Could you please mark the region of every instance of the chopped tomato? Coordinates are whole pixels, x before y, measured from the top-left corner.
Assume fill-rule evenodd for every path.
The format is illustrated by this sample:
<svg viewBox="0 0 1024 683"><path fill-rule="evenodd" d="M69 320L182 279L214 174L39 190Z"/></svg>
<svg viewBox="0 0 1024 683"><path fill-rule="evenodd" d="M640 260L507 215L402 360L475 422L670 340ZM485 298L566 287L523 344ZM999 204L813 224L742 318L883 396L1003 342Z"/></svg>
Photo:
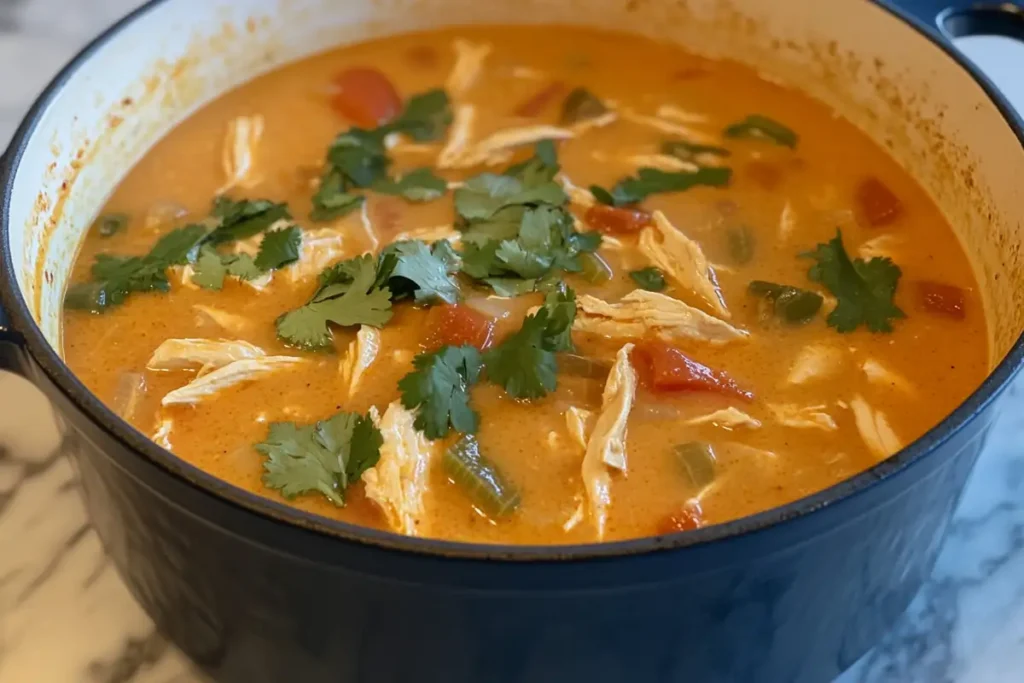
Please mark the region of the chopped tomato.
<svg viewBox="0 0 1024 683"><path fill-rule="evenodd" d="M567 91L567 87L565 83L560 81L555 81L544 88L517 106L513 112L516 116L525 117L535 117L539 115L552 103Z"/></svg>
<svg viewBox="0 0 1024 683"><path fill-rule="evenodd" d="M374 197L369 206L373 226L383 235L391 237L396 233L403 215L403 205L401 201L388 197Z"/></svg>
<svg viewBox="0 0 1024 683"><path fill-rule="evenodd" d="M965 292L957 286L930 281L922 281L917 283L917 292L921 307L929 311L957 319L964 319L966 314L965 305Z"/></svg>
<svg viewBox="0 0 1024 683"><path fill-rule="evenodd" d="M648 212L638 209L613 207L603 204L595 204L586 211L584 218L586 224L601 232L613 234L630 233L636 233L651 223L652 215Z"/></svg>
<svg viewBox="0 0 1024 683"><path fill-rule="evenodd" d="M657 525L657 534L665 534L693 530L703 526L703 510L698 500L690 499L679 510L664 517Z"/></svg>
<svg viewBox="0 0 1024 683"><path fill-rule="evenodd" d="M334 77L333 81L336 91L332 98L332 106L340 114L357 126L365 128L373 128L391 120L399 114L402 108L402 101L394 86L384 74L374 68L351 68L341 72Z"/></svg>
<svg viewBox="0 0 1024 683"><path fill-rule="evenodd" d="M887 225L898 219L903 211L903 206L900 200L881 181L873 177L868 177L860 182L855 192L855 199L860 217L870 226L875 227Z"/></svg>
<svg viewBox="0 0 1024 683"><path fill-rule="evenodd" d="M656 391L713 391L751 400L754 394L740 388L736 382L724 372L714 370L688 357L680 350L664 342L657 340L646 340L636 344L633 353L633 360L640 376L646 386Z"/></svg>
<svg viewBox="0 0 1024 683"><path fill-rule="evenodd" d="M494 321L468 306L443 304L431 308L427 316L427 339L425 344L428 349L436 349L446 345L471 345L481 350L485 349L493 342Z"/></svg>
<svg viewBox="0 0 1024 683"><path fill-rule="evenodd" d="M771 191L777 189L782 181L782 172L778 165L764 161L752 161L745 166L745 174L756 184L763 189Z"/></svg>
<svg viewBox="0 0 1024 683"><path fill-rule="evenodd" d="M418 45L408 49L405 53L405 58L408 63L414 66L422 68L431 68L436 66L439 62L439 55L437 50L433 47L426 45Z"/></svg>

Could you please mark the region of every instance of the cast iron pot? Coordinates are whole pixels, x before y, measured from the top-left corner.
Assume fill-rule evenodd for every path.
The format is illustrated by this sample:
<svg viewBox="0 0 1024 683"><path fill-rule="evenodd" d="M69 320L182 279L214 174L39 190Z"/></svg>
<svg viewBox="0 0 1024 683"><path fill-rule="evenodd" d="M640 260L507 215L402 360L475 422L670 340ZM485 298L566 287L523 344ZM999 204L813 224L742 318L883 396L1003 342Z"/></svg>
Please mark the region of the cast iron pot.
<svg viewBox="0 0 1024 683"><path fill-rule="evenodd" d="M27 374L52 399L79 472L94 525L133 593L166 635L220 681L521 683L757 681L815 683L829 680L863 654L902 612L929 572L966 478L985 441L997 398L1024 360L1024 226L1022 125L989 82L943 39L930 2L914 3L913 12L860 0L732 0L648 0L373 0L155 0L118 23L83 51L48 87L20 127L3 162L1 301L8 313L5 364ZM611 27L679 42L699 52L722 52L795 84L836 108L885 145L930 192L956 227L977 269L990 322L991 375L960 407L922 438L863 474L784 507L699 531L600 545L541 547L486 546L407 538L308 515L217 481L156 446L94 398L61 361L60 302L79 238L116 182L149 146L190 111L228 88L286 61L360 38L454 22L566 22ZM1020 17L1004 7L982 15L1006 32L1020 29ZM972 21L969 15L951 14L952 24Z"/></svg>

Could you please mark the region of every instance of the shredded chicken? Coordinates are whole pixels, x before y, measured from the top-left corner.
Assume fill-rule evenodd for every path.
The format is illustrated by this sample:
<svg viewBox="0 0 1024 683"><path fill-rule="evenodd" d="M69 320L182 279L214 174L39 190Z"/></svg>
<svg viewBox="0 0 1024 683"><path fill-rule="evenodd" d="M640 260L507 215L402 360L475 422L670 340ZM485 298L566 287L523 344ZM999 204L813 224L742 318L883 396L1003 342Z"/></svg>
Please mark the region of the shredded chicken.
<svg viewBox="0 0 1024 683"><path fill-rule="evenodd" d="M679 122L685 124L703 124L708 122L708 117L702 114L682 109L673 105L666 104L659 106L656 112L656 116L660 118Z"/></svg>
<svg viewBox="0 0 1024 683"><path fill-rule="evenodd" d="M576 137L572 130L549 125L532 125L501 130L492 134L475 144L453 159L448 159L448 165L438 164L442 168L469 168L481 165L496 165L508 162L512 157L512 152L515 148L545 140L563 140Z"/></svg>
<svg viewBox="0 0 1024 683"><path fill-rule="evenodd" d="M726 306L718 287L715 273L699 245L676 228L664 215L661 211L655 211L653 215L654 224L641 232L639 242L640 250L658 267L674 279L682 286L698 296L711 312L724 319L729 319L731 315Z"/></svg>
<svg viewBox="0 0 1024 683"><path fill-rule="evenodd" d="M575 185L564 173L560 173L556 178L560 183L569 199L570 203L575 207L582 210L588 209L596 204L596 200L593 194L588 190Z"/></svg>
<svg viewBox="0 0 1024 683"><path fill-rule="evenodd" d="M596 527L599 540L604 537L608 510L611 504L610 478L609 467L625 473L627 466L626 441L627 431L627 420L635 397L637 378L629 359L634 344L626 344L618 351L615 362L609 374L602 397L602 407L588 441L582 467L582 476L589 502L591 517Z"/></svg>
<svg viewBox="0 0 1024 683"><path fill-rule="evenodd" d="M791 203L787 200L780 214L778 234L779 240L785 242L791 237L796 227L796 215Z"/></svg>
<svg viewBox="0 0 1024 683"><path fill-rule="evenodd" d="M452 124L449 129L447 140L437 159L437 166L441 169L456 168L460 160L466 153L472 138L476 111L473 105L463 104L455 107Z"/></svg>
<svg viewBox="0 0 1024 683"><path fill-rule="evenodd" d="M570 531L574 528L581 522L582 522L586 514L586 509L584 503L581 501L574 510L573 514L563 523L563 530L566 532Z"/></svg>
<svg viewBox="0 0 1024 683"><path fill-rule="evenodd" d="M342 379L348 386L348 394L350 398L355 395L360 381L363 375L376 358L380 349L381 335L379 330L371 326L361 325L355 339L350 343L344 359L340 365L340 372Z"/></svg>
<svg viewBox="0 0 1024 683"><path fill-rule="evenodd" d="M811 345L801 350L794 362L788 374L786 382L793 385L802 385L811 381L825 379L835 374L841 367L844 361L844 352L838 348L816 345Z"/></svg>
<svg viewBox="0 0 1024 683"><path fill-rule="evenodd" d="M592 412L588 410L570 406L565 413L568 431L573 441L579 445L582 449L586 450L588 437L590 430L588 426L592 416Z"/></svg>
<svg viewBox="0 0 1024 683"><path fill-rule="evenodd" d="M197 304L192 307L202 316L204 316L223 329L237 335L242 335L251 327L251 321L243 316L210 306ZM197 316L197 319L202 319Z"/></svg>
<svg viewBox="0 0 1024 683"><path fill-rule="evenodd" d="M613 123L618 120L619 116L618 112L611 110L594 117L583 119L568 126L577 137L592 130L605 127Z"/></svg>
<svg viewBox="0 0 1024 683"><path fill-rule="evenodd" d="M477 80L483 68L483 63L492 50L492 45L488 43L473 43L460 38L454 40L453 45L456 56L456 61L446 81L445 90L453 97L459 97L471 88Z"/></svg>
<svg viewBox="0 0 1024 683"><path fill-rule="evenodd" d="M549 77L545 72L526 66L516 66L511 69L511 75L515 78L527 80L543 80Z"/></svg>
<svg viewBox="0 0 1024 683"><path fill-rule="evenodd" d="M705 341L716 345L749 338L749 333L664 294L637 289L628 294L616 303L610 303L590 295L582 294L577 297L578 312L573 329L615 338L629 338L638 339L651 334L667 341L690 339Z"/></svg>
<svg viewBox="0 0 1024 683"><path fill-rule="evenodd" d="M682 171L693 172L698 170L699 166L693 162L687 161L671 155L663 154L636 154L628 157L627 161L631 164L638 167L647 167L669 172L678 172Z"/></svg>
<svg viewBox="0 0 1024 683"><path fill-rule="evenodd" d="M264 130L264 119L260 114L252 116L238 116L229 122L222 152L222 165L227 180L218 191L219 195L237 187L246 188L259 182L254 173L256 151Z"/></svg>
<svg viewBox="0 0 1024 683"><path fill-rule="evenodd" d="M170 392L162 398L162 405L194 405L222 390L302 362L304 359L288 356L265 356L263 357L239 360L232 362L200 376L185 386Z"/></svg>
<svg viewBox="0 0 1024 683"><path fill-rule="evenodd" d="M148 369L154 371L168 371L199 368L208 370L219 368L238 360L262 358L267 356L262 349L244 340L219 340L184 338L171 338L161 343L153 353L147 364Z"/></svg>
<svg viewBox="0 0 1024 683"><path fill-rule="evenodd" d="M663 117L642 115L625 108L622 112L622 119L683 139L688 142L699 144L714 145L718 143L717 137Z"/></svg>
<svg viewBox="0 0 1024 683"><path fill-rule="evenodd" d="M894 259L896 256L896 251L895 247L900 246L903 241L899 236L891 233L885 233L877 236L861 244L857 250L860 257L867 260L877 257Z"/></svg>
<svg viewBox="0 0 1024 683"><path fill-rule="evenodd" d="M795 428L814 429L820 429L826 431L836 431L838 427L831 415L825 411L827 406L823 404L808 406L802 406L794 404L767 404L769 409L777 421L784 426Z"/></svg>
<svg viewBox="0 0 1024 683"><path fill-rule="evenodd" d="M371 408L371 416L383 435L383 442L377 464L363 472L362 479L365 485L365 495L380 507L391 529L413 537L424 533L426 520L424 497L429 485L429 464L435 453L435 445L414 427L415 414L396 401L389 405L383 416L378 416L376 408Z"/></svg>
<svg viewBox="0 0 1024 683"><path fill-rule="evenodd" d="M916 394L915 388L905 377L886 367L873 358L869 358L862 363L861 368L870 382L884 387L895 388L909 395Z"/></svg>
<svg viewBox="0 0 1024 683"><path fill-rule="evenodd" d="M850 402L850 406L854 414L856 425L865 443L873 454L879 459L884 459L894 454L902 448L902 444L890 425L884 413L875 409L860 395L855 395Z"/></svg>
<svg viewBox="0 0 1024 683"><path fill-rule="evenodd" d="M176 265L169 268L172 277L177 279L178 283L183 287L194 290L200 288L191 280L195 273L191 264L184 265Z"/></svg>
<svg viewBox="0 0 1024 683"><path fill-rule="evenodd" d="M163 418L158 423L157 427L152 435L151 440L166 450L172 450L172 445L170 439L170 434L173 427L173 421L167 418Z"/></svg>
<svg viewBox="0 0 1024 683"><path fill-rule="evenodd" d="M325 228L314 230L303 230L299 256L299 260L287 267L286 271L291 282L295 282L317 276L328 266L341 258L345 253L343 234L334 228Z"/></svg>
<svg viewBox="0 0 1024 683"><path fill-rule="evenodd" d="M458 246L461 242L461 233L450 225L440 225L442 226L420 228L402 232L395 236L394 241L413 240L421 240L430 243L441 240L446 240L454 246Z"/></svg>
<svg viewBox="0 0 1024 683"><path fill-rule="evenodd" d="M739 427L744 427L754 429L760 428L762 423L748 414L734 407L730 406L729 408L717 410L711 413L688 420L687 424L692 425L712 424L721 428L732 429Z"/></svg>
<svg viewBox="0 0 1024 683"><path fill-rule="evenodd" d="M361 206L360 215L360 222L364 232L370 245L370 250L376 252L380 246L380 241L374 228L368 214L368 201L363 201Z"/></svg>

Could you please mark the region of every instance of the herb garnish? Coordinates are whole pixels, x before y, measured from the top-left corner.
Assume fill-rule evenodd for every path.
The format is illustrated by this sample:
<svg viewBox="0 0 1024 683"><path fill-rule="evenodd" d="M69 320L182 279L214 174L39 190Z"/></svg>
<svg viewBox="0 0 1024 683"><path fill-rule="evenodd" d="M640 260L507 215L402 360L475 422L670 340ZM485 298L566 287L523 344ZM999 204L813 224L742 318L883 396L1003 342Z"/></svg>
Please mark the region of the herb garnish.
<svg viewBox="0 0 1024 683"><path fill-rule="evenodd" d="M800 254L817 262L808 270L808 277L813 281L823 284L837 299L837 305L827 318L828 324L840 332L849 332L864 324L871 332L892 332L892 320L905 318L904 312L894 304L893 298L902 270L886 257L875 257L866 261L860 258L851 260L843 245L841 231L837 230L836 237L826 243L820 244L813 250Z"/></svg>
<svg viewBox="0 0 1024 683"><path fill-rule="evenodd" d="M709 155L719 157L726 157L730 156L730 151L722 147L710 145L699 144L681 140L673 140L664 142L661 147L662 154L673 156L685 161L696 161L699 156L704 155Z"/></svg>
<svg viewBox="0 0 1024 683"><path fill-rule="evenodd" d="M430 168L420 168L409 172L396 180L388 179L380 181L373 186L374 190L381 193L398 195L410 201L419 202L431 201L444 195L447 190L447 181L433 173Z"/></svg>
<svg viewBox="0 0 1024 683"><path fill-rule="evenodd" d="M222 289L225 277L229 275L245 280L254 280L273 270L286 266L298 260L302 239L301 230L296 226L289 226L271 231L265 234L255 258L244 253L234 254L220 254L211 245L203 245L195 262L192 281L201 287L218 290Z"/></svg>
<svg viewBox="0 0 1024 683"><path fill-rule="evenodd" d="M596 199L602 203L617 206L631 205L641 202L649 195L658 193L681 192L700 185L718 187L728 185L732 174L731 169L722 167L701 167L694 171L684 171L674 172L646 167L637 170L637 175L621 180L609 191L594 185L590 188Z"/></svg>
<svg viewBox="0 0 1024 683"><path fill-rule="evenodd" d="M255 445L255 449L265 456L263 483L288 498L312 492L319 492L336 505L343 506L345 489L360 478L362 473L377 463L384 438L368 416L353 413L341 412L328 419L319 421L312 425L300 425L290 422L272 423L266 440Z"/></svg>
<svg viewBox="0 0 1024 683"><path fill-rule="evenodd" d="M725 136L731 138L742 138L763 140L791 148L795 148L798 141L798 136L794 131L780 123L762 115L753 114L743 120L727 127L724 132Z"/></svg>
<svg viewBox="0 0 1024 683"><path fill-rule="evenodd" d="M643 289L648 291L659 292L665 289L667 285L662 271L652 266L629 272L630 276L637 285Z"/></svg>
<svg viewBox="0 0 1024 683"><path fill-rule="evenodd" d="M469 388L478 381L482 365L480 352L471 345L458 346L445 346L434 352L420 354L413 359L414 370L399 381L402 404L409 409L418 409L414 426L430 439L444 438L452 430L464 433L475 433L479 425L479 415L469 406Z"/></svg>
<svg viewBox="0 0 1024 683"><path fill-rule="evenodd" d="M772 304L774 314L783 321L795 324L802 324L808 322L818 313L823 303L823 297L815 292L794 287L760 280L756 280L749 283L748 292L753 295L764 299Z"/></svg>

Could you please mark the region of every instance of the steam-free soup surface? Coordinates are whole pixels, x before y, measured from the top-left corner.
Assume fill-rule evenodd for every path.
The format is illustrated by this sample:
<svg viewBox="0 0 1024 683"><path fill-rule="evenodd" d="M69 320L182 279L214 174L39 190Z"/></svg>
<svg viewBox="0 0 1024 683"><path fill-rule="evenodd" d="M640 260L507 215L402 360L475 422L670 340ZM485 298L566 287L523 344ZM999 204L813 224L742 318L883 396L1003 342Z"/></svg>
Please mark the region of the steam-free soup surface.
<svg viewBox="0 0 1024 683"><path fill-rule="evenodd" d="M339 49L264 75L217 100L179 125L129 172L81 248L65 317L64 350L70 366L94 392L139 429L197 467L237 486L327 517L417 535L471 541L551 544L629 538L723 522L795 500L867 469L936 424L979 383L987 369L986 326L975 279L955 234L921 188L873 142L823 105L734 63L708 61L642 38L560 27L466 28L393 37ZM387 138L384 155L391 165L368 180L353 179L334 139L354 126L371 131L398 117L417 122L418 107L431 115ZM362 267L383 274L381 282L357 285L335 272L334 296L359 286L378 305L330 303L360 320L327 320L312 301L322 269L366 254ZM211 360L164 345L164 359L152 359L166 340L243 341L278 359L262 370L244 366L207 392L198 383L251 351ZM238 222L210 210L217 197L286 203L291 220L252 204L225 204L258 216L253 230L208 232ZM512 175L547 197L487 204L500 179L469 180L485 173ZM191 250L172 264L151 253L159 237L195 224ZM421 239L419 258L400 257L411 279L389 274L380 254L399 238ZM422 167L454 186L421 181L407 198L380 184ZM542 304L547 321L570 320L577 305L571 341L527 317ZM287 245L252 259L272 224L279 242L303 240L290 264ZM447 234L464 257L460 273L437 268L451 253L431 244ZM487 255L488 236L510 241L528 264ZM491 133L514 130L531 144L480 146ZM637 312L635 289L651 307L667 306L675 323ZM473 454L467 431L487 464L481 480L466 478ZM448 103L409 106L411 97L435 89L446 91ZM421 356L423 369L399 389L417 357L446 344L452 356ZM470 400L449 417L437 408L450 396ZM147 277L168 279L167 291L144 291ZM98 257L148 254L148 263L115 261ZM595 314L590 296L615 311ZM559 371L545 381L544 364L553 360ZM569 236L565 246L551 247L551 235ZM357 134L354 158L368 159ZM580 187L567 198L550 190ZM531 170L508 168L533 158Z"/></svg>

